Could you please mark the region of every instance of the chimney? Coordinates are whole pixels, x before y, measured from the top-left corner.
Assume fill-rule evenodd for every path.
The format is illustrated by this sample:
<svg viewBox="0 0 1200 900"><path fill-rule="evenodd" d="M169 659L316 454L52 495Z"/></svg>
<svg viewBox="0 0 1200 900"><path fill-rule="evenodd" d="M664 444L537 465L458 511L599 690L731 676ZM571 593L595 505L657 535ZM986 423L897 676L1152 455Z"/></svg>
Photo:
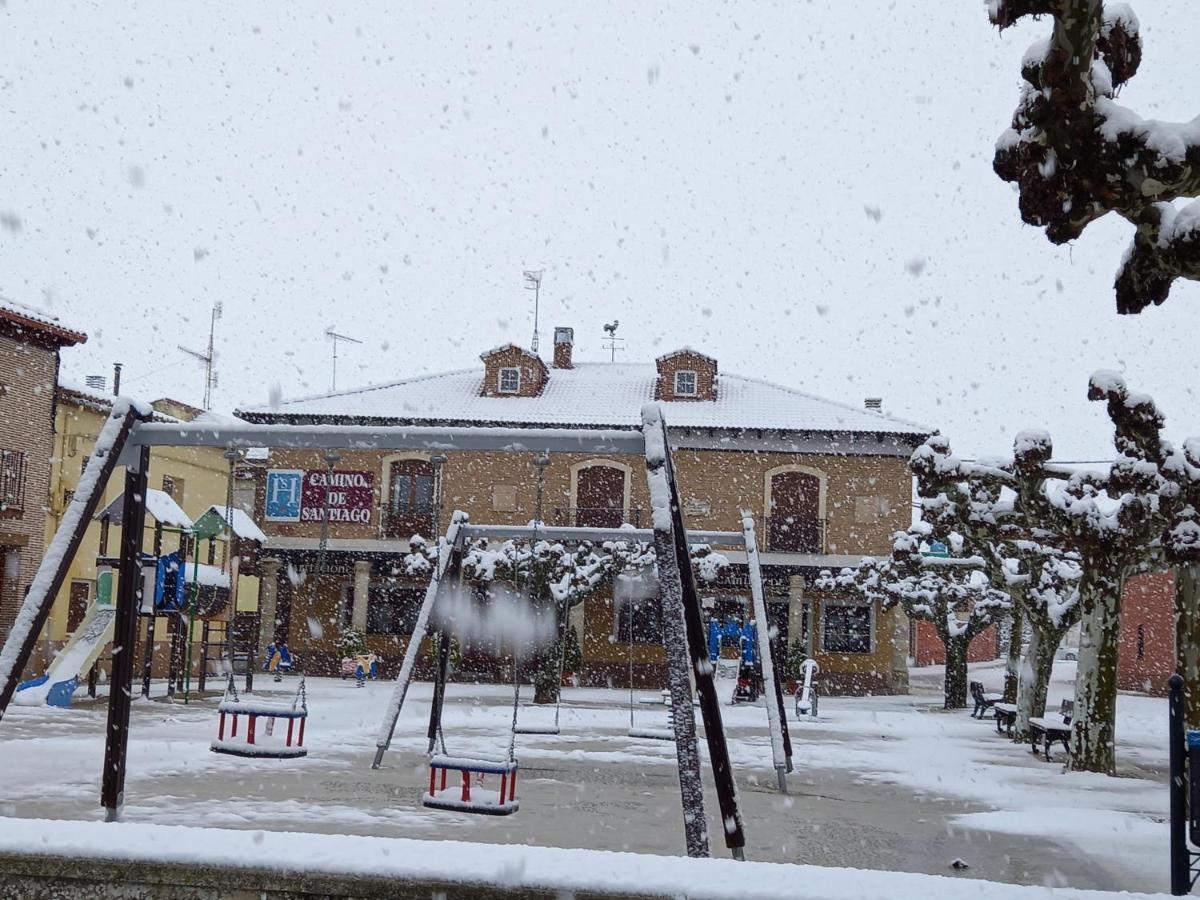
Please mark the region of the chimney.
<svg viewBox="0 0 1200 900"><path fill-rule="evenodd" d="M866 410L877 412L882 412L882 398L876 397L869 397L864 399L864 406Z"/></svg>
<svg viewBox="0 0 1200 900"><path fill-rule="evenodd" d="M85 378L85 386L89 389L103 392L106 387L106 378L102 375L87 375Z"/></svg>
<svg viewBox="0 0 1200 900"><path fill-rule="evenodd" d="M120 396L121 379L121 375L123 364L119 362L115 362L113 368L113 396Z"/></svg>
<svg viewBox="0 0 1200 900"><path fill-rule="evenodd" d="M556 327L554 331L554 346L553 367L559 369L573 369L572 355L573 351L573 328L567 327Z"/></svg>

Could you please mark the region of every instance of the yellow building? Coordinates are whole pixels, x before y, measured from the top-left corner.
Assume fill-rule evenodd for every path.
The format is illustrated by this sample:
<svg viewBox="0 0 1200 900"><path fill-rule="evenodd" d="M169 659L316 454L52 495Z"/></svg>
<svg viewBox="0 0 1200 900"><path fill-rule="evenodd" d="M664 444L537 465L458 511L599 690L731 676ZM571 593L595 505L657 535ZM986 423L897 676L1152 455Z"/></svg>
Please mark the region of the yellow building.
<svg viewBox="0 0 1200 900"><path fill-rule="evenodd" d="M229 463L219 448L166 448L153 450L148 482L152 491L162 491L173 503L160 498L160 519L155 519L153 503L147 518L142 548L147 554L176 552L188 539L178 526L199 520L212 506L226 506L230 475ZM111 407L111 398L96 390L61 384L57 387L54 436L46 521L46 544L57 530ZM31 662L31 669L43 669L82 623L104 587L98 588L97 558L118 553L121 526L92 521L64 585L56 599L42 635L42 657ZM155 622L153 662L155 678L167 673L170 639L176 624L160 616ZM253 625L258 593L258 578L243 574L237 580L237 610L249 614L238 617ZM228 569L228 541L221 534L214 540L201 542L198 563ZM153 403L159 422L194 418L203 412L176 401L162 400ZM101 511L118 501L124 489L120 472L107 483L97 509ZM192 633L192 674L198 673L201 656L199 645L206 630L204 621L195 621ZM213 643L223 640L225 623L230 614L225 610L207 630ZM149 616L141 617L137 667L141 673ZM213 649L208 670L213 672L221 652L219 646ZM99 669L107 671L107 651L100 656ZM162 509L182 509L183 516L162 513ZM244 558L239 567L244 574L249 567Z"/></svg>

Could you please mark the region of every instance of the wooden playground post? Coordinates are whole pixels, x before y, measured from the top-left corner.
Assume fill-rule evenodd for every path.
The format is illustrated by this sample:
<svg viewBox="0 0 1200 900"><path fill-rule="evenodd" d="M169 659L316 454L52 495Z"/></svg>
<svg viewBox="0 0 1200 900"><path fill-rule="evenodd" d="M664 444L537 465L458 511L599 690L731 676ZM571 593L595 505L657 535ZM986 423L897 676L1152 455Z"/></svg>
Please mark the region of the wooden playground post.
<svg viewBox="0 0 1200 900"><path fill-rule="evenodd" d="M123 503L118 584L114 630L114 645L109 697L104 762L102 773L101 803L105 810L106 821L117 821L123 801L127 755L134 655L138 615L142 597L141 547L145 516L150 446L138 448L136 466L127 466Z"/></svg>

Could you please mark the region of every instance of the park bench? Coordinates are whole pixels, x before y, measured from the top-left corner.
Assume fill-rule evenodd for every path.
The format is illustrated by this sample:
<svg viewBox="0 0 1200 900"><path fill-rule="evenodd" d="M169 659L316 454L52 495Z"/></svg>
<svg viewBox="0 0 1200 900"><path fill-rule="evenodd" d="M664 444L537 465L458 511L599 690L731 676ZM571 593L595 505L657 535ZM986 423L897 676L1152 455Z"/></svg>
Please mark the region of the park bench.
<svg viewBox="0 0 1200 900"><path fill-rule="evenodd" d="M968 684L974 703L974 708L972 712L972 717L982 719L986 711L992 708L995 704L1003 699L1003 694L986 692L981 682L973 681Z"/></svg>
<svg viewBox="0 0 1200 900"><path fill-rule="evenodd" d="M1032 752L1037 755L1039 740L1043 743L1045 760L1050 761L1050 746L1056 741L1061 742L1068 753L1071 733L1074 704L1073 700L1063 699L1058 717L1047 716L1031 718L1029 723Z"/></svg>
<svg viewBox="0 0 1200 900"><path fill-rule="evenodd" d="M1012 738L1017 716L1017 705L1012 703L999 702L992 704L997 734L1006 734Z"/></svg>

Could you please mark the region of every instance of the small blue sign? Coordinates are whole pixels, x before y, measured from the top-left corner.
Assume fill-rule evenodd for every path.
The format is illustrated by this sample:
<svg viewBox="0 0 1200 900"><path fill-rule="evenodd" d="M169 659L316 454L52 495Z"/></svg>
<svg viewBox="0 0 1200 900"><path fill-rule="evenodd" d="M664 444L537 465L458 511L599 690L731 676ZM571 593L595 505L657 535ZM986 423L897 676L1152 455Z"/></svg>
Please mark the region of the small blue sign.
<svg viewBox="0 0 1200 900"><path fill-rule="evenodd" d="M303 477L303 470L268 470L266 480L265 519L269 521L281 521L300 522L301 512Z"/></svg>

